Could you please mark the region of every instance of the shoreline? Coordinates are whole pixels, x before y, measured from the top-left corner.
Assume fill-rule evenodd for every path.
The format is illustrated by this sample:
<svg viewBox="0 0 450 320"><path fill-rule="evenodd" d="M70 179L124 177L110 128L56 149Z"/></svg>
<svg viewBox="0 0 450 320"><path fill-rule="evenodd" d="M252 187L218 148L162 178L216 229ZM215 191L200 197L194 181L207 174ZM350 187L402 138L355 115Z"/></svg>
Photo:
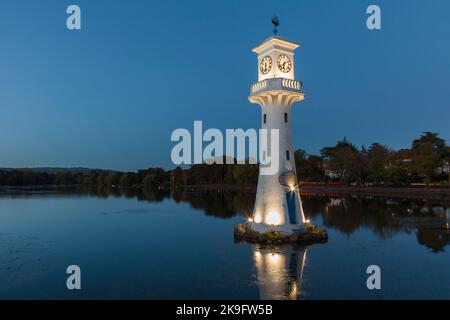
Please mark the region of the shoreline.
<svg viewBox="0 0 450 320"><path fill-rule="evenodd" d="M415 187L411 186L407 187L367 187L345 186L319 185L300 185L299 190L302 196L338 196L351 195L368 196L381 197L398 198L419 199L442 200L446 200L450 201L450 188L434 187ZM196 185L192 185L181 188L187 191L218 191L222 190L229 191L241 191L256 192L256 186L217 185L206 185L202 186Z"/></svg>
<svg viewBox="0 0 450 320"><path fill-rule="evenodd" d="M301 193L306 193L332 195L356 195L380 197L400 198L419 199L442 200L450 200L450 188L426 187L372 187L336 186L310 186L301 185L299 189Z"/></svg>
<svg viewBox="0 0 450 320"><path fill-rule="evenodd" d="M403 187L368 187L346 186L324 185L305 185L299 184L299 191L302 196L367 196L395 198L441 200L450 201L450 188L413 186ZM170 189L164 189L167 191L203 192L209 192L213 191L256 192L256 186L225 185L219 184L214 185L188 185ZM43 185L41 186L0 186L0 191L17 190L28 190L45 189L49 190L64 189L70 189L79 188L79 185ZM143 187L135 186L127 188L117 187L112 189L141 189Z"/></svg>

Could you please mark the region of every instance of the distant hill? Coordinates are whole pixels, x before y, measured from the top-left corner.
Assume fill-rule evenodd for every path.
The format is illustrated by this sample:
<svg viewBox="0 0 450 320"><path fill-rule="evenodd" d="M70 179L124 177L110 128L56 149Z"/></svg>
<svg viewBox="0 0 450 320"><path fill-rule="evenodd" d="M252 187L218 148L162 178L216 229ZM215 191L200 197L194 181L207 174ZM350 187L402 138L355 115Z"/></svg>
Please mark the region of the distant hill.
<svg viewBox="0 0 450 320"><path fill-rule="evenodd" d="M33 168L0 168L0 171L4 171L25 170L31 170L35 172L53 174L64 171L70 172L74 174L80 174L85 175L95 171L115 172L114 170L110 170L96 169L80 167L35 167Z"/></svg>

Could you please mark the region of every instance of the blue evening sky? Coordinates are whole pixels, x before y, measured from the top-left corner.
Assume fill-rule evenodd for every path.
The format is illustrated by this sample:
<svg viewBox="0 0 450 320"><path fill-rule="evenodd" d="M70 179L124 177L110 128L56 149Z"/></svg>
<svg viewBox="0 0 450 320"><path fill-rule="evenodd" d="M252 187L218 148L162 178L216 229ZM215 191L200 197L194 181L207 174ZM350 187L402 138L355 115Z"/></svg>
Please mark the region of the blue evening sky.
<svg viewBox="0 0 450 320"><path fill-rule="evenodd" d="M345 136L355 144L368 146L375 141L397 148L406 147L424 131L437 131L448 141L450 137L450 18L450 1L373 0L255 1L232 0L222 1L184 1L28 0L0 0L0 167L61 166L80 166L127 170L157 166L172 168L170 134L176 128L192 129L194 120L202 120L206 128L259 128L260 108L247 101L250 85L257 80L257 62L251 49L271 35L270 19L275 12L281 20L280 36L303 44L296 54L296 77L304 82L307 99L295 107L293 113L294 146L315 154ZM80 5L82 12L82 31L68 31L65 26L67 5ZM376 3L382 8L382 31L371 31L366 28L366 7Z"/></svg>

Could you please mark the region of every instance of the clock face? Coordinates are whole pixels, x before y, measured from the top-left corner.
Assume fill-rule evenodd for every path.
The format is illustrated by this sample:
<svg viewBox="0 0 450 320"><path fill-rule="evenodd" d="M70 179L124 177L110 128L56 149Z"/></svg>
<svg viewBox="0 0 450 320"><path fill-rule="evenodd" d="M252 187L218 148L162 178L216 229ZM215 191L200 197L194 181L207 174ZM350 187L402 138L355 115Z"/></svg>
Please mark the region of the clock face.
<svg viewBox="0 0 450 320"><path fill-rule="evenodd" d="M287 73L291 70L292 66L292 64L290 58L284 54L280 54L277 59L277 63L278 67L282 72Z"/></svg>
<svg viewBox="0 0 450 320"><path fill-rule="evenodd" d="M272 64L272 60L270 56L266 56L261 60L260 65L260 72L264 75L265 75L271 70Z"/></svg>

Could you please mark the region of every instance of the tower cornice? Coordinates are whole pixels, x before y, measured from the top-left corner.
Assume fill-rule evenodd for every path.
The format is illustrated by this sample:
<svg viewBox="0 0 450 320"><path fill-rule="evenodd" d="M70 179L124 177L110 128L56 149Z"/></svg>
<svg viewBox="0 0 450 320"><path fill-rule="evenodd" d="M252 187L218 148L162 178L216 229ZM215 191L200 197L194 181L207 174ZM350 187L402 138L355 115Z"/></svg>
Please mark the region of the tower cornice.
<svg viewBox="0 0 450 320"><path fill-rule="evenodd" d="M259 45L253 49L251 50L254 52L258 54L260 54L271 47L280 47L292 51L299 47L300 45L299 43L286 40L278 36L271 36L265 40Z"/></svg>
<svg viewBox="0 0 450 320"><path fill-rule="evenodd" d="M272 78L260 81L256 83L251 86L251 91L249 97L249 101L252 103L263 104L267 101L274 101L280 98L285 102L290 105L295 102L304 100L304 94L301 90L302 84L300 81L290 79L282 78Z"/></svg>

